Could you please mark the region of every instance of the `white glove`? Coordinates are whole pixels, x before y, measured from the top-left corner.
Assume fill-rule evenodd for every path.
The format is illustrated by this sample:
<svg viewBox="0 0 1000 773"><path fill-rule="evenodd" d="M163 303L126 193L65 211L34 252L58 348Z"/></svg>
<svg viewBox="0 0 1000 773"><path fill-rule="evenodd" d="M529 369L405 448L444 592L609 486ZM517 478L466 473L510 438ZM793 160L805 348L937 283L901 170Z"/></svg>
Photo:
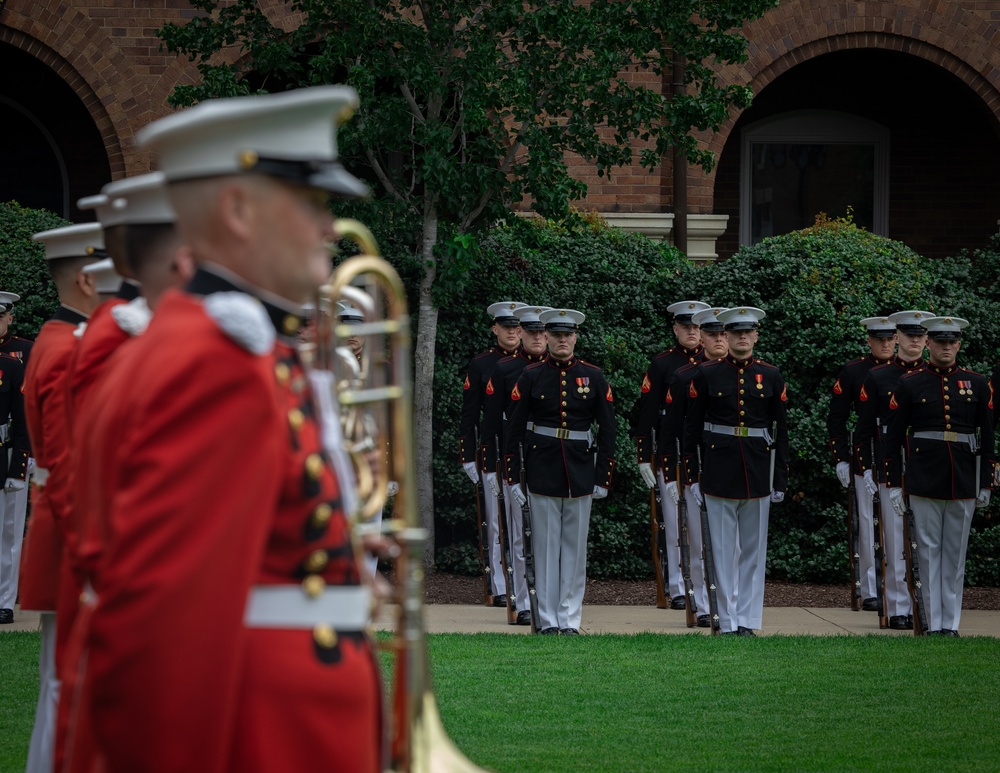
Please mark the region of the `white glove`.
<svg viewBox="0 0 1000 773"><path fill-rule="evenodd" d="M849 486L851 472L849 463L845 461L837 462L836 469L836 474L843 487L846 488Z"/></svg>
<svg viewBox="0 0 1000 773"><path fill-rule="evenodd" d="M607 497L608 493L608 489L599 486L595 486L592 495L594 499L601 499Z"/></svg>
<svg viewBox="0 0 1000 773"><path fill-rule="evenodd" d="M703 505L703 496L700 489L700 484L696 482L696 483L691 484L690 489L695 500L699 508Z"/></svg>
<svg viewBox="0 0 1000 773"><path fill-rule="evenodd" d="M869 469L864 471L864 485L869 494L874 497L878 491L878 485L873 479L872 470Z"/></svg>
<svg viewBox="0 0 1000 773"><path fill-rule="evenodd" d="M475 462L469 462L467 463L463 463L463 468L470 479L475 484L479 484L479 474Z"/></svg>
<svg viewBox="0 0 1000 773"><path fill-rule="evenodd" d="M26 470L28 475L34 472L37 466L36 461L34 457L28 457ZM996 469L1000 470L1000 466Z"/></svg>
<svg viewBox="0 0 1000 773"><path fill-rule="evenodd" d="M673 501L675 505L679 503L679 495L678 486L676 481L670 481L666 483L666 489L667 493Z"/></svg>
<svg viewBox="0 0 1000 773"><path fill-rule="evenodd" d="M990 503L991 493L990 489L984 488L980 490L976 500L976 509L980 509L988 507L989 503Z"/></svg>
<svg viewBox="0 0 1000 773"><path fill-rule="evenodd" d="M493 472L488 472L484 474L484 479L494 496L499 496L500 490L497 477L497 473Z"/></svg>
<svg viewBox="0 0 1000 773"><path fill-rule="evenodd" d="M906 507L905 509L904 497L902 489L898 487L889 489L889 496L891 504L897 515L901 516L905 514Z"/></svg>
<svg viewBox="0 0 1000 773"><path fill-rule="evenodd" d="M527 500L521 484L516 484L511 487L511 496L520 508L526 504Z"/></svg>
<svg viewBox="0 0 1000 773"><path fill-rule="evenodd" d="M772 489L770 496L770 501L773 503L780 503L784 501L785 492L781 491L773 491Z"/></svg>
<svg viewBox="0 0 1000 773"><path fill-rule="evenodd" d="M994 487L1000 487L1000 463L994 467L994 471L993 476ZM31 468L31 461L29 458L29 472Z"/></svg>
<svg viewBox="0 0 1000 773"><path fill-rule="evenodd" d="M389 480L387 486L387 495L390 497L394 496L398 493L399 489L398 482Z"/></svg>
<svg viewBox="0 0 1000 773"><path fill-rule="evenodd" d="M7 478L4 488L8 492L15 492L23 490L26 486L26 481L24 480L13 478Z"/></svg>
<svg viewBox="0 0 1000 773"><path fill-rule="evenodd" d="M646 484L648 488L653 488L656 484L656 476L652 469L651 463L639 463L639 470L643 480Z"/></svg>

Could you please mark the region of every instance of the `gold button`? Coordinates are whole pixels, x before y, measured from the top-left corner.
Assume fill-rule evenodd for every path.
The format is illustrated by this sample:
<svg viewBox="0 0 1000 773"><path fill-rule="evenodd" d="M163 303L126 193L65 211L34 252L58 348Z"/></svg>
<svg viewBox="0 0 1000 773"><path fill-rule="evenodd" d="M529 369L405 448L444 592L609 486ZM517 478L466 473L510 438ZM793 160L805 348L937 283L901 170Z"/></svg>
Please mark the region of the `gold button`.
<svg viewBox="0 0 1000 773"><path fill-rule="evenodd" d="M745 411L740 410L742 411L740 411L740 416L744 416L745 415Z"/></svg>
<svg viewBox="0 0 1000 773"><path fill-rule="evenodd" d="M285 333L290 335L295 333L300 328L300 322L299 318L293 315L287 315L284 319L282 325Z"/></svg>
<svg viewBox="0 0 1000 773"><path fill-rule="evenodd" d="M949 395L945 394L944 396L944 400L946 401L949 400Z"/></svg>
<svg viewBox="0 0 1000 773"><path fill-rule="evenodd" d="M565 428L567 425L566 421L562 422L561 426Z"/></svg>
<svg viewBox="0 0 1000 773"><path fill-rule="evenodd" d="M561 377L565 378L566 374L566 372L561 371L560 373Z"/></svg>
<svg viewBox="0 0 1000 773"><path fill-rule="evenodd" d="M293 409L289 411L288 416L289 424L293 430L298 431L304 423L305 419L304 415L300 409Z"/></svg>
<svg viewBox="0 0 1000 773"><path fill-rule="evenodd" d="M566 391L562 391L561 394L562 397L565 397L567 395Z"/></svg>
<svg viewBox="0 0 1000 773"><path fill-rule="evenodd" d="M562 406L565 407L567 406L567 402L566 401L562 401ZM566 394L562 395L565 396L565 395Z"/></svg>
<svg viewBox="0 0 1000 773"><path fill-rule="evenodd" d="M739 405L744 405L744 401L742 399L740 400L739 401Z"/></svg>
<svg viewBox="0 0 1000 773"><path fill-rule="evenodd" d="M741 395L745 393L745 391L744 389L740 389L739 392Z"/></svg>
<svg viewBox="0 0 1000 773"><path fill-rule="evenodd" d="M316 550L309 554L304 563L305 571L312 572L317 572L325 568L328 563L328 556L326 550Z"/></svg>
<svg viewBox="0 0 1000 773"><path fill-rule="evenodd" d="M278 363L275 367L275 374L277 379L280 384L284 385L288 383L290 376L290 369L285 363Z"/></svg>
<svg viewBox="0 0 1000 773"><path fill-rule="evenodd" d="M946 425L946 429L951 429L951 424L949 423L947 424Z"/></svg>
<svg viewBox="0 0 1000 773"><path fill-rule="evenodd" d="M310 478L314 480L318 480L322 472L324 465L322 458L318 453L312 453L307 458L305 464L306 471Z"/></svg>
<svg viewBox="0 0 1000 773"><path fill-rule="evenodd" d="M324 624L320 624L314 627L314 640L320 646L328 649L334 647L337 642L337 636L335 631L330 625Z"/></svg>
<svg viewBox="0 0 1000 773"><path fill-rule="evenodd" d="M943 380L943 381L946 385L948 383L948 379L946 376Z"/></svg>
<svg viewBox="0 0 1000 773"><path fill-rule="evenodd" d="M567 382L564 380L562 380L561 383L562 386L566 386Z"/></svg>
<svg viewBox="0 0 1000 773"><path fill-rule="evenodd" d="M328 523L332 516L333 510L331 506L327 503L323 503L317 506L312 515L312 524L317 527L321 527Z"/></svg>
<svg viewBox="0 0 1000 773"><path fill-rule="evenodd" d="M304 593L310 598L316 598L322 594L325 588L326 584L320 575L310 574L303 579L302 586Z"/></svg>
<svg viewBox="0 0 1000 773"><path fill-rule="evenodd" d="M949 388L946 384L943 388L943 389L946 393L949 389Z"/></svg>

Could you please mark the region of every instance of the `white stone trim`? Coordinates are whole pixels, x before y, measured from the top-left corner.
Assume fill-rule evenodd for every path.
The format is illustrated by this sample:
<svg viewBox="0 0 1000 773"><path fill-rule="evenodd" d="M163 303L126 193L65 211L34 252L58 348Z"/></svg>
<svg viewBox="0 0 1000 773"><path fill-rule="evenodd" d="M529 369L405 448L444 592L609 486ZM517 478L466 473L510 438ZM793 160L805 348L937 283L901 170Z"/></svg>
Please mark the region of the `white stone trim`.
<svg viewBox="0 0 1000 773"><path fill-rule="evenodd" d="M695 261L713 261L717 259L716 241L726 231L729 216L721 214L689 214L687 218L688 228L688 258ZM656 241L664 240L673 245L673 213L599 213L608 224L632 233L640 233Z"/></svg>

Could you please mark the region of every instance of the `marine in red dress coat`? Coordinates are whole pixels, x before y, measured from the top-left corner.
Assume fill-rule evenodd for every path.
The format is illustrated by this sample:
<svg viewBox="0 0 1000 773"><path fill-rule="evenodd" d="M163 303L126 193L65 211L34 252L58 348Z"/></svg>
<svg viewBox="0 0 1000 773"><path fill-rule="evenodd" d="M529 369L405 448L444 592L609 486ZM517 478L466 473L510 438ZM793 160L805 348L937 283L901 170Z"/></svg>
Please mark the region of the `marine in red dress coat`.
<svg viewBox="0 0 1000 773"><path fill-rule="evenodd" d="M93 691L93 726L109 771L224 770L299 771L320 761L333 770L375 770L378 766L379 679L370 641L360 630L342 631L321 624L312 629L249 626L243 619L254 586L278 586L304 595L328 586L356 590L361 582L357 557L341 502L340 487L321 443L310 386L293 345L299 321L271 306L281 336L272 350L266 332L238 322L235 341L205 307L235 303L246 321L256 303L215 273L202 269L184 294L165 294L146 333L120 349L113 374L94 389L79 428L91 437L91 469L103 482L91 492L90 513L106 512L95 540L88 529L84 552L97 600L91 619L86 678Z"/></svg>
<svg viewBox="0 0 1000 773"><path fill-rule="evenodd" d="M55 611L62 547L61 531L71 513L71 498L67 483L68 436L66 430L66 379L78 339L75 334L78 325L87 319L86 315L62 304L52 319L44 324L35 342L25 375L25 408L32 449L37 464L31 501L31 517L22 558L20 592L22 610Z"/></svg>

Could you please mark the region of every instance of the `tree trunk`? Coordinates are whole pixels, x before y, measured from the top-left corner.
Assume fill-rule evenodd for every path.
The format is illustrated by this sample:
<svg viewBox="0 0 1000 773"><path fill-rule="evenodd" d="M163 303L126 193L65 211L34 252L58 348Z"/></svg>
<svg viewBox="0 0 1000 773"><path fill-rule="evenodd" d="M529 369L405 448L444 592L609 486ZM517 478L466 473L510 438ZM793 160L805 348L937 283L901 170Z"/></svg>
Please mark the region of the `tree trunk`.
<svg viewBox="0 0 1000 773"><path fill-rule="evenodd" d="M432 290L436 276L436 265L434 252L438 231L438 219L435 206L431 205L425 210L422 240L423 273L419 289L417 330L414 354L414 442L418 512L420 524L428 531L424 561L428 569L433 565L435 549L433 474L433 384L435 365L435 351L438 310L433 303Z"/></svg>

